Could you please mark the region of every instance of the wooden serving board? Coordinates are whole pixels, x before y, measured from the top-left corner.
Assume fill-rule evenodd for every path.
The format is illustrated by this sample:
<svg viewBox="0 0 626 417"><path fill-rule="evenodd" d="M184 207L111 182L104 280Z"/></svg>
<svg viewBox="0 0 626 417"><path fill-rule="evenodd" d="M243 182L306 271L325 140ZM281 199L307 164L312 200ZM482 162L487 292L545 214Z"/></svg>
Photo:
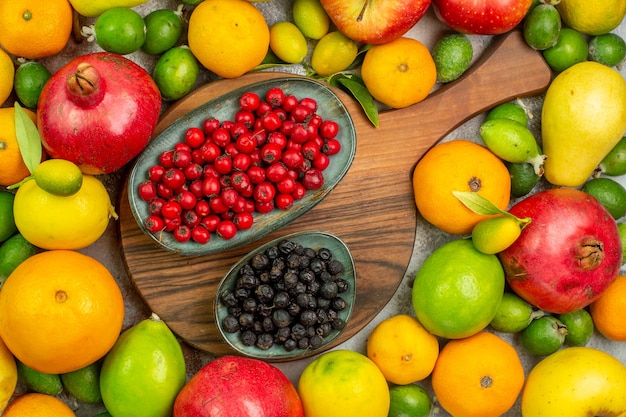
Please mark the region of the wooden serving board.
<svg viewBox="0 0 626 417"><path fill-rule="evenodd" d="M140 229L131 214L125 190L120 205L120 232L123 258L129 275L137 290L151 309L161 317L175 333L196 348L218 355L235 353L222 340L215 325L212 307L217 285L226 272L240 257L266 241L295 231L318 230L334 233L346 242L354 256L357 275L357 299L351 318L343 334L333 342L334 346L350 338L375 317L391 298L402 281L413 252L417 215L413 197L411 176L413 167L422 155L446 135L473 116L503 102L520 97L537 95L545 91L551 80L551 72L541 56L526 45L520 32L515 31L501 37L461 79L440 89L425 100L407 108L381 112L379 129L372 126L355 100L340 90L334 90L350 112L356 128L357 146L354 162L345 177L325 199L309 212L292 223L257 242L222 253L196 257L187 257L161 250ZM284 77L283 73L264 72L251 74L235 79L215 81L202 87L173 105L162 118L155 134L195 107L239 87L274 77Z"/></svg>

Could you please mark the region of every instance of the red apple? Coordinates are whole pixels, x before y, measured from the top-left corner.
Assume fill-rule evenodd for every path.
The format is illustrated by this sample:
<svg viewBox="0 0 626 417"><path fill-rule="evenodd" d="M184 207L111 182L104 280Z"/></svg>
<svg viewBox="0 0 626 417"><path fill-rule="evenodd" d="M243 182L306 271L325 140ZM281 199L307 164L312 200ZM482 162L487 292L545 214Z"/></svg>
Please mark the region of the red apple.
<svg viewBox="0 0 626 417"><path fill-rule="evenodd" d="M402 36L410 29L423 17L431 3L432 0L320 0L324 9L338 30L352 40L367 44L379 44L386 43Z"/></svg>
<svg viewBox="0 0 626 417"><path fill-rule="evenodd" d="M141 152L150 140L159 117L162 103L159 90L152 78L143 68L128 59L116 54L101 52L85 55L75 58L54 74L45 85L41 93L37 110L38 126L44 148L51 157L69 160L76 163L85 174L107 174L118 170Z"/></svg>
<svg viewBox="0 0 626 417"><path fill-rule="evenodd" d="M433 0L433 8L437 17L445 24L456 31L467 34L490 35L496 35L505 33L513 29L522 21L532 4L532 0Z"/></svg>
<svg viewBox="0 0 626 417"><path fill-rule="evenodd" d="M523 230L516 242L498 255L503 265L508 284L519 296L546 312L560 314L574 311L585 307L599 297L618 275L622 262L621 240L617 224L611 215L595 198L584 192L568 188L555 188L532 195L514 205L508 212L520 218L530 217L531 221Z"/></svg>
<svg viewBox="0 0 626 417"><path fill-rule="evenodd" d="M296 389L286 376L277 367L260 360L234 356L223 356L208 363L195 374L179 393L175 401L173 417L303 417L303 406Z"/></svg>

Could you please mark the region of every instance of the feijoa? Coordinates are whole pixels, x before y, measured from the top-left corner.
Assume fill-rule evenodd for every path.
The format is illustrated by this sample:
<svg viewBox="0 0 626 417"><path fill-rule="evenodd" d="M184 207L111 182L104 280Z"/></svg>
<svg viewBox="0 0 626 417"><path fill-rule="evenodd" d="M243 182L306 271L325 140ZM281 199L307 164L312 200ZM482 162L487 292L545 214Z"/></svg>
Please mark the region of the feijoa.
<svg viewBox="0 0 626 417"><path fill-rule="evenodd" d="M542 3L531 10L525 19L523 29L524 38L527 44L532 48L536 50L544 50L555 45L558 39L562 24L560 14L554 5Z"/></svg>
<svg viewBox="0 0 626 417"><path fill-rule="evenodd" d="M169 49L159 58L155 66L153 74L153 78L159 89L162 96L165 100L176 100L182 97L191 91L195 84L199 76L200 68L197 60L188 47L185 45Z"/></svg>
<svg viewBox="0 0 626 417"><path fill-rule="evenodd" d="M470 67L473 57L473 46L469 39L466 35L459 33L453 33L442 36L435 45L432 51L432 56L435 63L437 75L437 81L441 83L447 83L457 79Z"/></svg>

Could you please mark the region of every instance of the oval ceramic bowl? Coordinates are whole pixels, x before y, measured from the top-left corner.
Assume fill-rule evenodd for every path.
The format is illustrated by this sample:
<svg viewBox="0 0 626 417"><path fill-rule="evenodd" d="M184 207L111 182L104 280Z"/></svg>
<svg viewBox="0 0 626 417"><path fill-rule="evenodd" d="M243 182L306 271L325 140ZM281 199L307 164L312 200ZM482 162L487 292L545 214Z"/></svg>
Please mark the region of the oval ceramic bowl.
<svg viewBox="0 0 626 417"><path fill-rule="evenodd" d="M216 324L221 335L225 342L237 352L248 357L278 362L305 358L327 349L329 344L340 335L342 330L333 330L324 340L322 345L315 349L301 349L297 348L291 351L286 351L282 345L274 344L271 348L264 350L255 346L245 346L240 339L240 333L230 333L225 331L222 326L222 321L228 314L228 308L220 300L222 292L229 289L234 289L241 268L246 264L256 255L265 251L270 247L284 240L290 240L306 247L315 249L326 248L332 252L333 258L340 261L344 267L344 271L341 277L349 283L348 290L340 294L346 302L346 308L340 311L338 316L346 323L346 327L355 303L356 293L356 276L353 258L347 245L338 237L330 233L318 231L306 231L286 235L266 243L252 251L238 261L229 271L220 282L217 289L214 302L214 311Z"/></svg>
<svg viewBox="0 0 626 417"><path fill-rule="evenodd" d="M222 252L257 240L291 222L307 212L324 199L345 175L352 163L356 148L356 132L351 118L345 106L330 89L318 82L307 78L286 77L252 84L229 92L196 108L177 120L154 139L145 149L137 160L131 171L128 182L128 194L131 211L142 230L164 249L186 255L202 255ZM323 185L320 189L308 192L288 210L275 209L267 214L254 213L254 225L248 230L240 231L231 240L224 240L214 234L206 245L190 241L180 244L171 233L160 233L155 235L147 231L144 225L144 220L148 215L148 204L139 197L137 190L140 183L146 179L149 168L158 163L158 157L161 152L172 149L175 144L184 140L184 132L191 126L201 127L204 120L208 117L215 117L219 120L233 120L235 114L239 109L238 99L245 91L253 91L263 98L268 90L274 87L282 88L285 94L293 94L299 99L306 97L314 98L318 104L317 113L324 119L333 120L339 124L339 139L342 145L340 152L330 157L331 163L323 172L325 180Z"/></svg>

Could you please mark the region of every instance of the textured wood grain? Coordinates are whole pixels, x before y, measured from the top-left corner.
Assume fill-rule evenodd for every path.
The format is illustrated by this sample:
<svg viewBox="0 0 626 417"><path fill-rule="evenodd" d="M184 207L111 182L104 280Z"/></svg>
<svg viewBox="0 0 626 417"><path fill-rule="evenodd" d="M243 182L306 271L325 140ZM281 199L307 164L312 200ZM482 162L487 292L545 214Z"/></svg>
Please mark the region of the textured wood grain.
<svg viewBox="0 0 626 417"><path fill-rule="evenodd" d="M352 317L344 333L333 345L346 340L365 326L389 301L403 278L413 251L417 215L413 198L411 178L412 169L421 156L447 134L473 116L503 102L519 97L537 95L546 90L552 75L540 54L528 48L519 32L513 32L501 37L460 80L441 89L422 102L407 108L381 112L379 129L371 125L356 102L340 90L335 91L351 113L357 132L357 149L353 164L345 177L326 199L305 215L256 243L222 253L198 257L186 257L160 250L138 227L129 210L126 192L122 193L120 229L123 258L132 281L151 309L167 322L171 329L194 347L218 355L234 353L221 339L215 326L212 308L216 287L222 277L239 258L261 243L294 231L321 230L336 234L346 242L354 255L357 274L357 300ZM280 73L254 73L235 79L212 82L173 105L162 118L157 128L157 134L179 117L195 107L236 88L273 77L285 76Z"/></svg>

